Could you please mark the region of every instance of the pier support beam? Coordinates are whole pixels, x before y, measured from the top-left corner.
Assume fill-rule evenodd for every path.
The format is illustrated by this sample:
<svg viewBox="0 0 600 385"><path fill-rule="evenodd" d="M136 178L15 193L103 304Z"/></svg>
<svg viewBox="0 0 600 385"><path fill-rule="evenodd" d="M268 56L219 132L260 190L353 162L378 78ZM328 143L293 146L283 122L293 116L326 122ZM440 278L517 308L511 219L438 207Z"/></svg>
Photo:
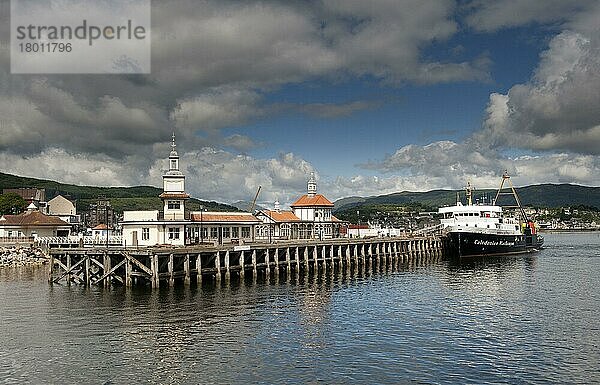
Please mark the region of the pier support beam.
<svg viewBox="0 0 600 385"><path fill-rule="evenodd" d="M184 285L189 286L190 284L190 258L189 254L186 254L184 260Z"/></svg>
<svg viewBox="0 0 600 385"><path fill-rule="evenodd" d="M240 279L243 279L245 275L245 253L243 249L240 253L239 260L240 270L240 274L239 272Z"/></svg>
<svg viewBox="0 0 600 385"><path fill-rule="evenodd" d="M215 254L214 264L216 272L215 277L216 280L220 282L221 278L221 270L220 255L219 251L216 251Z"/></svg>
<svg viewBox="0 0 600 385"><path fill-rule="evenodd" d="M201 285L202 283L202 262L201 253L198 253L196 257L196 267L197 275L196 280L198 285Z"/></svg>

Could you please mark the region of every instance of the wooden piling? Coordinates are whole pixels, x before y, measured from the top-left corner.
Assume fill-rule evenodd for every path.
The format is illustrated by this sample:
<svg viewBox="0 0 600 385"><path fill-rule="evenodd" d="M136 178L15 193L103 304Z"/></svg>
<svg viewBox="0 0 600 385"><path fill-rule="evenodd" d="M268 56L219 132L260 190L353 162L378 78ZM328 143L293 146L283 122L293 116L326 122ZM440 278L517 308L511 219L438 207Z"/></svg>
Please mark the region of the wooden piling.
<svg viewBox="0 0 600 385"><path fill-rule="evenodd" d="M196 267L197 275L196 280L198 285L201 285L202 281L202 264L201 253L198 253L196 257Z"/></svg>
<svg viewBox="0 0 600 385"><path fill-rule="evenodd" d="M190 284L191 279L190 276L190 257L188 253L186 253L184 260L184 285L189 286Z"/></svg>
<svg viewBox="0 0 600 385"><path fill-rule="evenodd" d="M220 255L219 251L216 251L215 253L215 257L214 264L216 272L215 277L216 280L219 281L221 280L221 272Z"/></svg>
<svg viewBox="0 0 600 385"><path fill-rule="evenodd" d="M163 249L111 249L63 249L50 251L50 267L47 280L52 283L65 282L69 284L73 282L85 285L96 284L108 286L112 282L119 282L127 287L141 283L149 283L154 288L159 288L161 279L173 287L177 278L182 277L184 285L190 285L195 273L196 283L201 284L204 274L214 274L216 280L221 280L223 272L228 279L233 272L239 271L239 277L244 278L246 269L251 262L254 279L260 269L270 276L272 266L278 273L280 268L285 268L289 279L292 270L299 274L301 267L308 272L310 267L318 274L320 268L325 272L330 268L349 269L348 275L357 274L361 271L368 270L388 271L406 262L415 267L438 259L447 243L443 239L430 236L400 239L360 239L343 242L339 240L309 241L294 243L282 243L275 245L256 244L250 246L250 250L236 250L231 246L223 246L200 250L191 247L171 250L167 252Z"/></svg>
<svg viewBox="0 0 600 385"><path fill-rule="evenodd" d="M240 269L239 273L240 279L243 279L245 275L245 254L244 250L242 250L240 251L239 262Z"/></svg>

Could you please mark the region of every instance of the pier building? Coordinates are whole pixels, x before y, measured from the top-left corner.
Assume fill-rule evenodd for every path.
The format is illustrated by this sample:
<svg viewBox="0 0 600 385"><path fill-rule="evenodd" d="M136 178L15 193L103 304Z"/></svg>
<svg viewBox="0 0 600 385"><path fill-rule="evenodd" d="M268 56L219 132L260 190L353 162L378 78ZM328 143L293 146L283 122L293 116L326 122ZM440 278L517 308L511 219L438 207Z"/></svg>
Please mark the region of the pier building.
<svg viewBox="0 0 600 385"><path fill-rule="evenodd" d="M185 190L185 175L180 171L179 157L176 146L174 133L172 137L171 151L168 158L169 168L163 175L163 192L159 195L163 204L163 210L125 211L122 224L124 246L148 246L163 245L182 246L203 243L217 244L230 243L241 243L254 240L255 228L260 222L256 217L249 213L235 212L189 212L185 210L185 203L190 197Z"/></svg>
<svg viewBox="0 0 600 385"><path fill-rule="evenodd" d="M257 227L257 239L268 240L278 239L282 240L309 239L326 239L337 238L345 236L347 223L336 218L332 213L334 204L321 194L317 194L317 183L313 172L307 183L307 193L298 198L291 206L292 211L281 211L279 201L275 202L274 210L261 210L255 215L263 223Z"/></svg>

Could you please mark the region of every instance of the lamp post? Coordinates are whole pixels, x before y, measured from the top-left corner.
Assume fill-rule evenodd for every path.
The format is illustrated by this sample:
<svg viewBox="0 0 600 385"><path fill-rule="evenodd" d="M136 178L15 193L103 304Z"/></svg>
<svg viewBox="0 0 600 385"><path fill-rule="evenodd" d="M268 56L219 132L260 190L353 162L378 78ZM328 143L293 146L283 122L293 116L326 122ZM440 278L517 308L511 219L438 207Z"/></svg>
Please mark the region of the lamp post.
<svg viewBox="0 0 600 385"><path fill-rule="evenodd" d="M200 210L201 217L200 220L200 234L201 244L203 244L204 237L203 236L203 215L204 207L202 204L200 207L201 212Z"/></svg>
<svg viewBox="0 0 600 385"><path fill-rule="evenodd" d="M110 247L109 246L109 233L108 216L108 207L109 206L105 205L105 211L106 229L106 248Z"/></svg>
<svg viewBox="0 0 600 385"><path fill-rule="evenodd" d="M357 210L357 219L358 223L357 230L357 237L360 238L360 212L361 211Z"/></svg>

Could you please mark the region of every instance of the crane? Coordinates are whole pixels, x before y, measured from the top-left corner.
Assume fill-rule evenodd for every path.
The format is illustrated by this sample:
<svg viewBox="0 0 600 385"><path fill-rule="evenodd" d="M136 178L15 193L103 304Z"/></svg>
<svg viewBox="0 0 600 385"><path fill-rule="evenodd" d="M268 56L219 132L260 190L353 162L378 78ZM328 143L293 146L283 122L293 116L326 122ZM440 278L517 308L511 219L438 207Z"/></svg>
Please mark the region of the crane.
<svg viewBox="0 0 600 385"><path fill-rule="evenodd" d="M259 185L255 196L254 199L249 206L249 212L252 213L253 213L256 203L258 197L262 187L263 186Z"/></svg>

